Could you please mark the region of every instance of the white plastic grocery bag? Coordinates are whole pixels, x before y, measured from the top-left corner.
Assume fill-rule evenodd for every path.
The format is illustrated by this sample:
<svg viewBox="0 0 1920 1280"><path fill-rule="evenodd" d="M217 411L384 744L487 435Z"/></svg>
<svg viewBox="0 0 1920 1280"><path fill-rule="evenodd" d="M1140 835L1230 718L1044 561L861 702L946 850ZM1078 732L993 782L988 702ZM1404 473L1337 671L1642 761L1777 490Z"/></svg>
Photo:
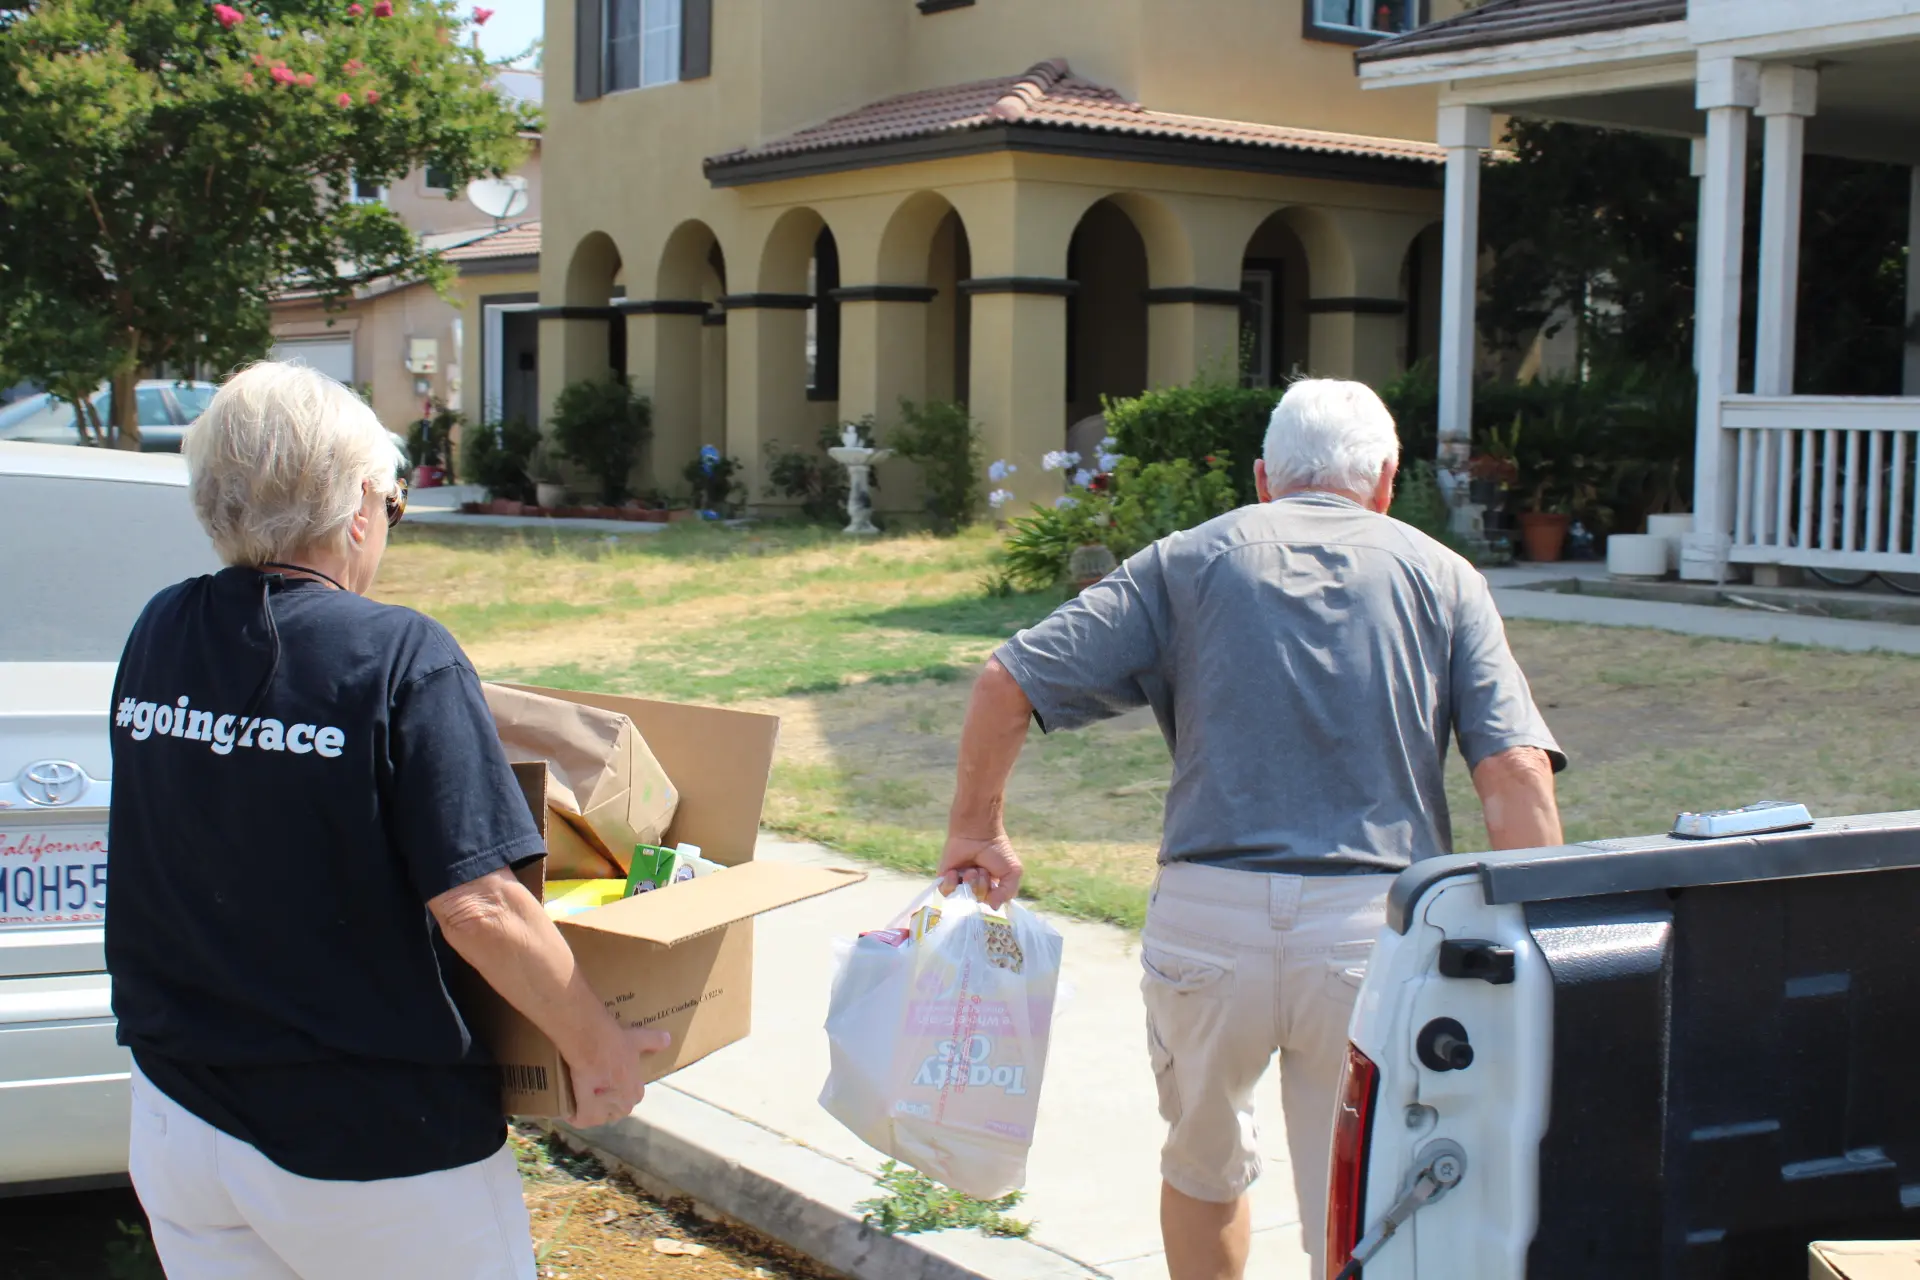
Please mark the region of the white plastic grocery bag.
<svg viewBox="0 0 1920 1280"><path fill-rule="evenodd" d="M875 1149L960 1192L990 1200L1022 1187L1037 1109L1059 976L1063 939L1049 925L1015 902L1001 911L985 906L964 885L945 898L931 887L886 929L865 934L843 949L826 1024L831 1050L831 1070L820 1100L824 1108Z"/></svg>

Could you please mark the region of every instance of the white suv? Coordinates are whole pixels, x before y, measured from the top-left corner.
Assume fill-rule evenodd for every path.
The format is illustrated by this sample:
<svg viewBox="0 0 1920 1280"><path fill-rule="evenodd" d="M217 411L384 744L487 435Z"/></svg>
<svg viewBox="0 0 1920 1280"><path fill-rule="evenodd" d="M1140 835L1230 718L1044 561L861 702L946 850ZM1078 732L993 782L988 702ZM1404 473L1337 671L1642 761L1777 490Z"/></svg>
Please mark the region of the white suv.
<svg viewBox="0 0 1920 1280"><path fill-rule="evenodd" d="M127 1153L129 1056L116 1043L103 951L110 786L109 707L117 662L132 624L150 597L164 586L219 567L189 505L184 462L176 456L0 442L0 763L0 1135L0 1194L78 1185L125 1174Z"/></svg>

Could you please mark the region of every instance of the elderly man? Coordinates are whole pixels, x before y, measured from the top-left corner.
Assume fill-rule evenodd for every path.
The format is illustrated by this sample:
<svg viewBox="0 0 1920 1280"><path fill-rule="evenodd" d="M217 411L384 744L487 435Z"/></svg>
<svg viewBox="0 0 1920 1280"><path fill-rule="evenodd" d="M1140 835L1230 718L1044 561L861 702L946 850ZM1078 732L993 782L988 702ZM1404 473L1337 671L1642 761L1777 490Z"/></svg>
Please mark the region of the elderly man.
<svg viewBox="0 0 1920 1280"><path fill-rule="evenodd" d="M1173 1280L1242 1277L1251 1237L1247 1190L1261 1170L1253 1118L1255 1090L1276 1054L1304 1240L1321 1276L1330 1132L1350 1013L1394 872L1451 849L1443 771L1450 736L1459 738L1495 848L1553 845L1561 839L1551 775L1566 762L1534 704L1483 580L1459 555L1387 515L1400 451L1391 415L1364 384L1323 380L1295 383L1274 412L1255 476L1261 501L1160 541L996 652L975 688L962 736L957 787L942 870L1003 903L1016 892L1022 868L1003 825L1004 791L1032 718L1049 733L1151 705L1174 757L1158 874L1141 943L1149 1054L1169 1135L1163 1150L1162 1230Z"/></svg>

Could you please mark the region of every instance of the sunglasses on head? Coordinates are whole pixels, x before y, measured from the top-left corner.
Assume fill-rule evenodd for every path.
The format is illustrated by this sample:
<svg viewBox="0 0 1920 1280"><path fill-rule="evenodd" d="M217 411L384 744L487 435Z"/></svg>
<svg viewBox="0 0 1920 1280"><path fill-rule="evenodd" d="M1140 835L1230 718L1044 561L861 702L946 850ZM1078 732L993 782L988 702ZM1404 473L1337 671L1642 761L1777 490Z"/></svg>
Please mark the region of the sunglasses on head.
<svg viewBox="0 0 1920 1280"><path fill-rule="evenodd" d="M406 511L409 489L407 479L404 475L396 477L396 490L385 497L385 505L388 527L393 528L399 524Z"/></svg>

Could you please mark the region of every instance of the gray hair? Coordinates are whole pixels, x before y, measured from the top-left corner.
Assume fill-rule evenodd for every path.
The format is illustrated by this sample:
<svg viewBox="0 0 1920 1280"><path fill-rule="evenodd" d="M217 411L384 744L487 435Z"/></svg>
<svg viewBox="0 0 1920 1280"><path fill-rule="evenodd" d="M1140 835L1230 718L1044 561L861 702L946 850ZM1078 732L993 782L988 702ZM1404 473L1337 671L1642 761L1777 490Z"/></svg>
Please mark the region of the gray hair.
<svg viewBox="0 0 1920 1280"><path fill-rule="evenodd" d="M394 493L403 458L372 410L347 387L306 366L262 361L229 378L186 434L184 445L194 509L221 559L231 565L255 565L289 557L305 547L337 540L344 546L349 522L361 506L366 488L383 495Z"/></svg>
<svg viewBox="0 0 1920 1280"><path fill-rule="evenodd" d="M1376 393L1363 383L1329 379L1308 379L1294 382L1272 413L1263 448L1269 490L1276 494L1290 489L1311 488L1361 495L1370 494L1387 467L1398 462L1400 447L1393 418Z"/></svg>

